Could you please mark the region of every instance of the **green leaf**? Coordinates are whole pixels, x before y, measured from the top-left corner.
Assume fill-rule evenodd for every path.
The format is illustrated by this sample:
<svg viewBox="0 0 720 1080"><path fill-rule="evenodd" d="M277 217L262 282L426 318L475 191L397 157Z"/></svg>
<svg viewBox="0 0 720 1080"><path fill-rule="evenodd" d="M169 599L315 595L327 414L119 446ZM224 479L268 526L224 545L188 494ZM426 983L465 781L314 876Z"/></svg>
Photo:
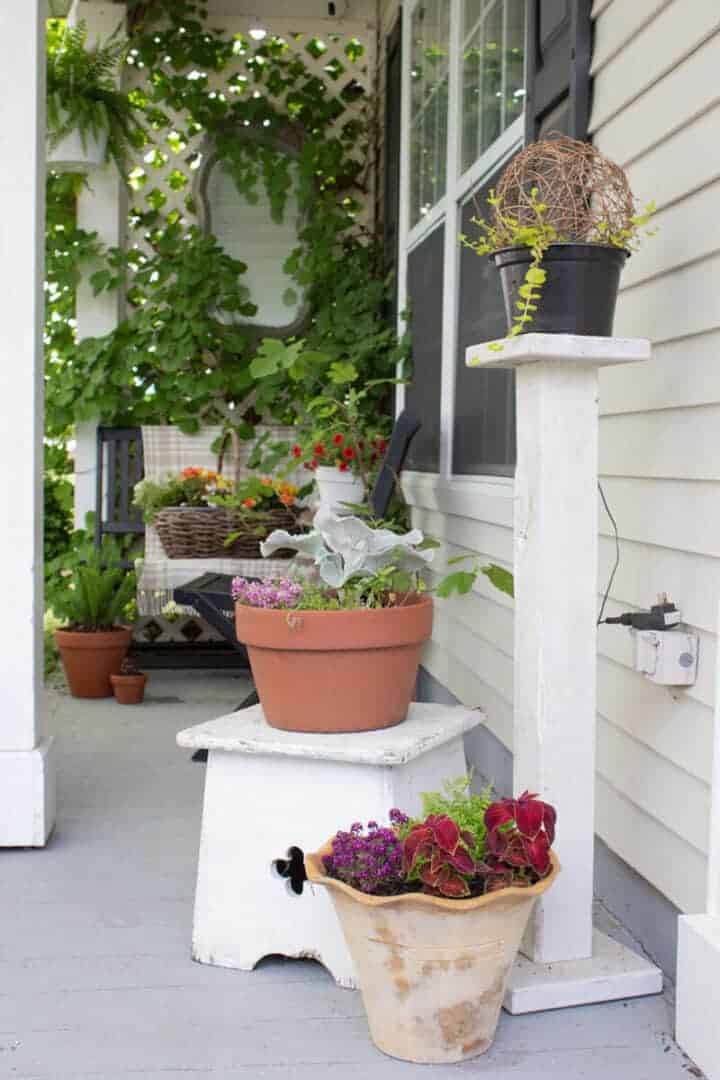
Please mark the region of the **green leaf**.
<svg viewBox="0 0 720 1080"><path fill-rule="evenodd" d="M525 278L526 282L533 285L541 285L545 283L547 278L547 272L539 267L530 267L526 273Z"/></svg>
<svg viewBox="0 0 720 1080"><path fill-rule="evenodd" d="M481 571L498 590L513 598L514 596L514 577L512 572L496 564L489 564L481 568Z"/></svg>
<svg viewBox="0 0 720 1080"><path fill-rule="evenodd" d="M329 372L329 376L332 383L340 385L354 381L358 376L358 372L356 366L350 362L335 362L330 365Z"/></svg>
<svg viewBox="0 0 720 1080"><path fill-rule="evenodd" d="M477 576L476 572L464 571L458 571L445 577L439 584L436 591L438 596L445 599L455 593L462 595L467 594L472 588Z"/></svg>

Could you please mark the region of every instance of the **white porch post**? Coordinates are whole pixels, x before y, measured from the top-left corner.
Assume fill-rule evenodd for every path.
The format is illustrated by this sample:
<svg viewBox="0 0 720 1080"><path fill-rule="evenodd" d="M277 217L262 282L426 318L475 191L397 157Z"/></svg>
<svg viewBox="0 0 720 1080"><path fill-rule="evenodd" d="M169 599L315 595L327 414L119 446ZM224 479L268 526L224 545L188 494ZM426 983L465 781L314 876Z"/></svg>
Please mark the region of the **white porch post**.
<svg viewBox="0 0 720 1080"><path fill-rule="evenodd" d="M529 960L519 963L506 1006L514 1013L658 991L663 987L659 971L592 930L596 687L598 367L649 359L648 341L530 333L502 343L502 351L491 351L485 343L467 350L467 366L516 368L517 436L514 529L515 614L514 671L514 787L517 794L528 788L556 806L559 820L556 848L563 871L553 889L539 902L524 951Z"/></svg>
<svg viewBox="0 0 720 1080"><path fill-rule="evenodd" d="M44 736L40 712L40 686L42 675L42 508L43 442L42 371L45 148L44 143L45 28L43 0L18 0L0 5L0 65L6 91L0 95L0 204L5 208L0 233L0 263L3 280L0 301L3 361L0 365L0 400L3 412L0 427L0 457L11 475L0 541L0 563L3 575L3 618L5 627L0 654L0 846L43 846L54 823L52 741Z"/></svg>
<svg viewBox="0 0 720 1080"><path fill-rule="evenodd" d="M94 169L89 176L87 185L78 196L77 217L78 227L97 234L101 243L107 247L118 246L122 243L125 202L123 183L113 162L100 169ZM96 456L96 421L84 421L76 425L74 514L76 529L84 528L86 514L95 509L97 465ZM117 326L119 314L119 295L112 292L95 297L88 280L83 278L78 287L76 301L77 330L79 339L104 336ZM86 23L88 46L92 46L98 38L104 40L125 23L126 6L122 4L84 0L74 0L69 21Z"/></svg>
<svg viewBox="0 0 720 1080"><path fill-rule="evenodd" d="M706 913L680 917L678 935L676 1003L676 1038L684 1050L701 1068L709 1080L720 1080L720 1043L713 1021L720 1013L720 657L717 662L715 686L714 737ZM720 608L716 631L720 636Z"/></svg>

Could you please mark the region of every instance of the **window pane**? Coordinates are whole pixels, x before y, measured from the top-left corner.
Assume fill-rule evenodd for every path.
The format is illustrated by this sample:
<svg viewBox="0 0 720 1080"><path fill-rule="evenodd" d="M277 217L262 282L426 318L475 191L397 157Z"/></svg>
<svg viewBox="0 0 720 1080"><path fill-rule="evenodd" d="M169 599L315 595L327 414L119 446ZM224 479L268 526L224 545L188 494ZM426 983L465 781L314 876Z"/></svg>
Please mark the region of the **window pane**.
<svg viewBox="0 0 720 1080"><path fill-rule="evenodd" d="M469 369L465 367L465 349L471 345L503 336L507 329L499 275L489 259L463 247L460 258L459 319L456 361L455 414L453 453L453 472L457 474L489 474L512 475L515 458L515 423L514 372L507 370ZM488 190L497 183L498 173L462 207L462 231L472 236L475 232L471 217L482 215Z"/></svg>
<svg viewBox="0 0 720 1080"><path fill-rule="evenodd" d="M408 256L407 287L412 347L412 381L406 389L406 405L421 421L422 426L413 440L408 457L408 467L424 471L437 471L439 467L440 425L440 401L442 346L443 273L444 259L444 225L432 231Z"/></svg>
<svg viewBox="0 0 720 1080"><path fill-rule="evenodd" d="M411 60L411 143L410 214L411 226L420 220L445 193L446 175L450 0L425 0L418 4L413 12L411 30L412 51Z"/></svg>
<svg viewBox="0 0 720 1080"><path fill-rule="evenodd" d="M463 100L462 131L462 170L466 170L482 155L523 110L524 92L524 66L525 0L465 0L464 7L462 90Z"/></svg>

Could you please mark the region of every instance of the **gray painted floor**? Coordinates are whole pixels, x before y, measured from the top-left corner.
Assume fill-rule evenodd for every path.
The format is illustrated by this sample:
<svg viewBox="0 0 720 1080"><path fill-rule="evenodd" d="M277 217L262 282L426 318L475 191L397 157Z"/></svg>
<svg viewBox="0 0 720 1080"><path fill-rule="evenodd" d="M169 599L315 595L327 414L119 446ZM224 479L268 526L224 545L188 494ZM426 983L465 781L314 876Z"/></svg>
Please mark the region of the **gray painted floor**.
<svg viewBox="0 0 720 1080"><path fill-rule="evenodd" d="M676 1080L699 1075L672 1042L672 1003L664 997L521 1017L502 1016L496 1042L488 1054L462 1066L410 1066L386 1058L369 1042L359 993L337 989L321 967L310 962L267 960L250 975L193 964L189 955L194 875L204 768L174 746L175 731L229 710L245 696L246 684L223 673L152 673L146 705L124 709L111 702L87 703L53 695L51 724L59 743L59 812L57 829L47 850L0 851L0 1078L190 1080L203 1077L287 1080L398 1080L425 1075L444 1080L471 1074L494 1080ZM246 823L238 822L239 843Z"/></svg>

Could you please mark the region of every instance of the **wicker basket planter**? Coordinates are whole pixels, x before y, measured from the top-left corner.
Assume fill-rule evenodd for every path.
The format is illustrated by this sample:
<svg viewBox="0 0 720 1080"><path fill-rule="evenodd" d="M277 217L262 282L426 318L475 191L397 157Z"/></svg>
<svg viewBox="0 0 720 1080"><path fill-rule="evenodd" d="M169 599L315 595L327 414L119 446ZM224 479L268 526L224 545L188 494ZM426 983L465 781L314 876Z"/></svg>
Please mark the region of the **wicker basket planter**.
<svg viewBox="0 0 720 1080"><path fill-rule="evenodd" d="M171 559L214 558L260 558L259 544L275 529L282 529L292 533L301 531L294 512L284 507L263 511L253 521L253 515L243 515L233 510L217 507L172 507L159 511L153 521L166 554ZM225 541L233 533L240 534L230 546ZM284 557L281 551L275 557ZM287 558L294 554L288 551Z"/></svg>

